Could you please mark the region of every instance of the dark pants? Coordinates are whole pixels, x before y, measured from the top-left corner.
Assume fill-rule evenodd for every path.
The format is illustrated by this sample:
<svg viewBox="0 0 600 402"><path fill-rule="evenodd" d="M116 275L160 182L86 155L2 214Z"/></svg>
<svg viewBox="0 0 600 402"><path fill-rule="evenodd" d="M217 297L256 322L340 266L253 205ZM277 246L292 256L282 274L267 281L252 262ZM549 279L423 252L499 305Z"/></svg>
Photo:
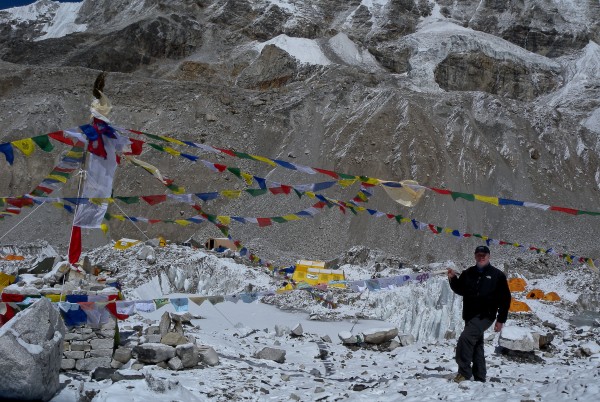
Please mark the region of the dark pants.
<svg viewBox="0 0 600 402"><path fill-rule="evenodd" d="M456 361L459 368L458 373L463 375L466 379L470 379L472 375L476 381L485 381L486 377L486 370L484 352L484 341L483 336L485 331L492 325L493 321L487 318L483 318L475 317L465 323L465 327L458 340L456 351Z"/></svg>

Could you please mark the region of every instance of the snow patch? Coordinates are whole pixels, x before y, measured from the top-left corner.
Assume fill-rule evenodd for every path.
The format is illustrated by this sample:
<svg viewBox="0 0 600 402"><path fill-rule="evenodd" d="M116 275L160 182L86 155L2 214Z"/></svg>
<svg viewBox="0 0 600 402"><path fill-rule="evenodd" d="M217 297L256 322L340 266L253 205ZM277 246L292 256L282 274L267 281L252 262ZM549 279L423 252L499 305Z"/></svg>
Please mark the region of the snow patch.
<svg viewBox="0 0 600 402"><path fill-rule="evenodd" d="M297 59L301 64L328 65L332 63L325 55L316 41L314 40L303 38L290 37L284 34L282 34L268 41L256 45L255 49L260 53L265 46L272 44L285 51L293 57Z"/></svg>

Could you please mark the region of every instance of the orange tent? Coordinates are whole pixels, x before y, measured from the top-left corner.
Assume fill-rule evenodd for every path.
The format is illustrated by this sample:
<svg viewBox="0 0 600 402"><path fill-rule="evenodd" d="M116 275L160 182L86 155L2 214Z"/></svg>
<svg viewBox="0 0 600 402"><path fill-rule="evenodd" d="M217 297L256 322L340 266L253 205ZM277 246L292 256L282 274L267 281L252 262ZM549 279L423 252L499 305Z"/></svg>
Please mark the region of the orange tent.
<svg viewBox="0 0 600 402"><path fill-rule="evenodd" d="M511 298L511 304L510 302L509 312L530 312L531 310L529 306L524 302L518 301L513 298Z"/></svg>
<svg viewBox="0 0 600 402"><path fill-rule="evenodd" d="M526 297L528 298L526 299L543 299L544 297L544 293L542 290L538 289L534 289L530 291L529 291Z"/></svg>
<svg viewBox="0 0 600 402"><path fill-rule="evenodd" d="M561 299L559 295L555 292L548 292L543 298L543 300L548 301L560 301Z"/></svg>
<svg viewBox="0 0 600 402"><path fill-rule="evenodd" d="M521 292L525 291L526 283L524 279L520 278L512 278L508 280L508 283L510 291L511 292Z"/></svg>
<svg viewBox="0 0 600 402"><path fill-rule="evenodd" d="M26 259L22 256L10 254L3 258L6 260L13 261L19 260L23 260Z"/></svg>

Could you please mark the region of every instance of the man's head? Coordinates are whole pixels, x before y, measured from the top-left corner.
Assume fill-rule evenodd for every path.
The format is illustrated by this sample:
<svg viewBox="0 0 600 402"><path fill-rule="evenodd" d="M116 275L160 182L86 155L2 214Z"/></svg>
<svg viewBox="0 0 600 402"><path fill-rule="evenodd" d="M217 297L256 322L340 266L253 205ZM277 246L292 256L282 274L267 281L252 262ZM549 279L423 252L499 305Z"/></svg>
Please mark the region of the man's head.
<svg viewBox="0 0 600 402"><path fill-rule="evenodd" d="M488 264L489 264L490 258L490 251L488 247L486 246L480 246L476 247L474 255L475 255L476 264L480 269Z"/></svg>

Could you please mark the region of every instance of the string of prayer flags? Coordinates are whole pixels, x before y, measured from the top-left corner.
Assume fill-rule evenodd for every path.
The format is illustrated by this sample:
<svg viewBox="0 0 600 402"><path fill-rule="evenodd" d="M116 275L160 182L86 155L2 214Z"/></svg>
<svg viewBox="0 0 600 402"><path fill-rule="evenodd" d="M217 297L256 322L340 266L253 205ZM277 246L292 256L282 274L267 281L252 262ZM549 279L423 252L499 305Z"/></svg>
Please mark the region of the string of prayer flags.
<svg viewBox="0 0 600 402"><path fill-rule="evenodd" d="M383 180L366 176L355 176L324 169L300 165L296 163L267 158L265 157L240 153L232 150L214 147L206 144L200 144L188 141L179 141L188 146L198 148L211 153L219 153L238 158L249 159L266 163L274 167L278 166L311 174L320 173L331 177L341 182L340 185L347 185L355 181L359 181L375 185L380 185L386 189L386 187L397 187L397 182ZM451 196L455 201L460 198L473 202L476 201L498 206L505 205L520 206L525 207L565 213L572 215L583 215L600 216L600 212L553 206L535 203L514 200L497 197L466 193L457 192L450 190L407 183L406 186L416 191L425 190L431 190L438 194L447 195ZM153 135L143 132L135 130L120 128L123 131L128 131L134 134L146 136L153 139ZM161 136L162 141L167 141L165 136ZM409 204L415 205L414 201Z"/></svg>

